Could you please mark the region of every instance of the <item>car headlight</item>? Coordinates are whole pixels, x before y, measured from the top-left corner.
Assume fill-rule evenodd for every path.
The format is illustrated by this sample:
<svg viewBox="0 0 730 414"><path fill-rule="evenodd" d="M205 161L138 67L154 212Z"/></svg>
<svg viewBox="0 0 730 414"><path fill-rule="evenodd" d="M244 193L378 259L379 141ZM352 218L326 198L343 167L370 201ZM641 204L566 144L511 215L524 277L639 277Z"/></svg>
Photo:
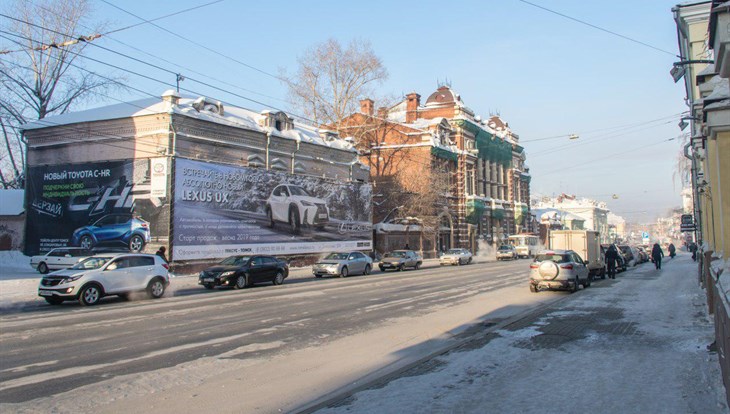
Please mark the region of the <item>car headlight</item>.
<svg viewBox="0 0 730 414"><path fill-rule="evenodd" d="M77 275L66 277L66 278L63 283L69 283L77 280L83 276L83 274L79 274Z"/></svg>
<svg viewBox="0 0 730 414"><path fill-rule="evenodd" d="M237 272L233 271L227 271L220 274L220 277L226 277L234 275Z"/></svg>
<svg viewBox="0 0 730 414"><path fill-rule="evenodd" d="M310 202L311 201L302 200L301 203L304 206L309 207L314 206L314 203Z"/></svg>

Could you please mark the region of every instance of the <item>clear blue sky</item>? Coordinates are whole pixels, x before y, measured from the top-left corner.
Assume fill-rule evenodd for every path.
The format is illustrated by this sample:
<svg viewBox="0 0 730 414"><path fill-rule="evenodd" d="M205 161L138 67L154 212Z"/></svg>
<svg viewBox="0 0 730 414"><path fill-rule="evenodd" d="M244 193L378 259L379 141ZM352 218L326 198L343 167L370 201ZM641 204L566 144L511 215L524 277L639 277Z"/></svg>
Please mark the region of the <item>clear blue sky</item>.
<svg viewBox="0 0 730 414"><path fill-rule="evenodd" d="M464 1L447 3L439 1L372 1L366 2L308 1L250 2L228 0L201 9L160 20L155 23L266 72L277 74L281 68L293 73L297 57L308 47L332 37L345 44L355 37L369 40L391 74L381 93L399 95L415 91L425 98L436 89L437 81L447 78L468 106L483 117L498 111L524 142L532 175L532 194L549 195L565 192L607 201L612 210L630 220L646 222L680 204L679 183L673 177L680 141L658 142L679 136L678 114L686 110L683 87L673 83L668 71L677 58L588 27L514 0ZM221 86L214 78L240 86L235 92L276 108L287 109L285 87L280 81L198 47L148 24L117 33L111 37L187 68L179 69L108 39L98 44ZM581 0L531 0L543 6L677 54L676 30L671 10L675 0L593 2ZM147 20L207 2L203 0L167 1L109 0ZM90 47L89 55L173 83L175 77ZM140 21L96 0L93 19L106 20L112 29ZM258 110L263 106L185 80L182 86L221 100ZM126 74L129 85L158 94L168 87ZM567 138L533 141L529 140L577 133L582 138L571 142ZM143 96L132 92L115 96L124 99ZM209 78L191 73L189 69L206 74ZM101 72L110 69L88 64ZM633 125L617 131L615 126Z"/></svg>

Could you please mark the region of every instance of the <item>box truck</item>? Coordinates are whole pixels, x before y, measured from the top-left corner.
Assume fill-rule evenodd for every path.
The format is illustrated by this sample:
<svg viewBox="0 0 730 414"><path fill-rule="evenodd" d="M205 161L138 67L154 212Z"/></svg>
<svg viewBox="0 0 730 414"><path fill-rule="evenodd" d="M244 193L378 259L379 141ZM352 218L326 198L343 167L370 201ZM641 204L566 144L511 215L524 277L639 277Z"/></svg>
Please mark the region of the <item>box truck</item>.
<svg viewBox="0 0 730 414"><path fill-rule="evenodd" d="M606 270L604 257L600 245L599 232L588 230L551 230L549 236L549 248L554 249L574 250L586 263L591 275L605 278L605 274Z"/></svg>

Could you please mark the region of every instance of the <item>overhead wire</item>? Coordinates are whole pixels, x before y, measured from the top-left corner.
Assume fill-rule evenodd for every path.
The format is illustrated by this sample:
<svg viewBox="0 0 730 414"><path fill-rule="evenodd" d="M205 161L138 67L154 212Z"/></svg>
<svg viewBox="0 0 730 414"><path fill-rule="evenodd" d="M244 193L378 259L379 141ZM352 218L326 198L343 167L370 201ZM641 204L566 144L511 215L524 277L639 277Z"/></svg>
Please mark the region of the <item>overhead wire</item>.
<svg viewBox="0 0 730 414"><path fill-rule="evenodd" d="M613 31L565 14L531 2L526 0L517 0L523 3L531 6L579 23L595 29L629 41L652 49L681 59L681 56L677 55L677 54L636 39L629 37Z"/></svg>
<svg viewBox="0 0 730 414"><path fill-rule="evenodd" d="M290 104L291 102L269 95L239 86L229 82L219 79L166 59L124 42L106 33L105 38L129 48L152 58L169 64L220 83L240 90L267 98ZM37 5L42 9L59 17L65 17L52 10L41 5ZM181 13L173 13L173 14L150 20L153 21ZM106 48L102 48L113 53L122 53ZM78 23L79 26L83 28L90 29L88 26ZM100 45L93 43L90 44L93 46L102 47ZM142 22L134 26L145 24L147 22ZM172 73L176 75L181 75L178 73Z"/></svg>

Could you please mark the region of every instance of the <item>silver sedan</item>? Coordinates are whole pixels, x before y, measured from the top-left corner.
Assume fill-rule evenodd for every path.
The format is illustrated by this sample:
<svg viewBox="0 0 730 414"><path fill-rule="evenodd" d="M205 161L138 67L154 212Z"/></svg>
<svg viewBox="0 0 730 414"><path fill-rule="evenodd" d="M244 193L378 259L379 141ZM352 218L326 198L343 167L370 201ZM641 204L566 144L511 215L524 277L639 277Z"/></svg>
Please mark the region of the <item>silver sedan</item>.
<svg viewBox="0 0 730 414"><path fill-rule="evenodd" d="M368 256L357 250L352 252L334 252L329 254L313 265L312 272L315 276L319 278L326 275L345 277L351 274L361 274L365 275L370 274L372 267L372 259Z"/></svg>

